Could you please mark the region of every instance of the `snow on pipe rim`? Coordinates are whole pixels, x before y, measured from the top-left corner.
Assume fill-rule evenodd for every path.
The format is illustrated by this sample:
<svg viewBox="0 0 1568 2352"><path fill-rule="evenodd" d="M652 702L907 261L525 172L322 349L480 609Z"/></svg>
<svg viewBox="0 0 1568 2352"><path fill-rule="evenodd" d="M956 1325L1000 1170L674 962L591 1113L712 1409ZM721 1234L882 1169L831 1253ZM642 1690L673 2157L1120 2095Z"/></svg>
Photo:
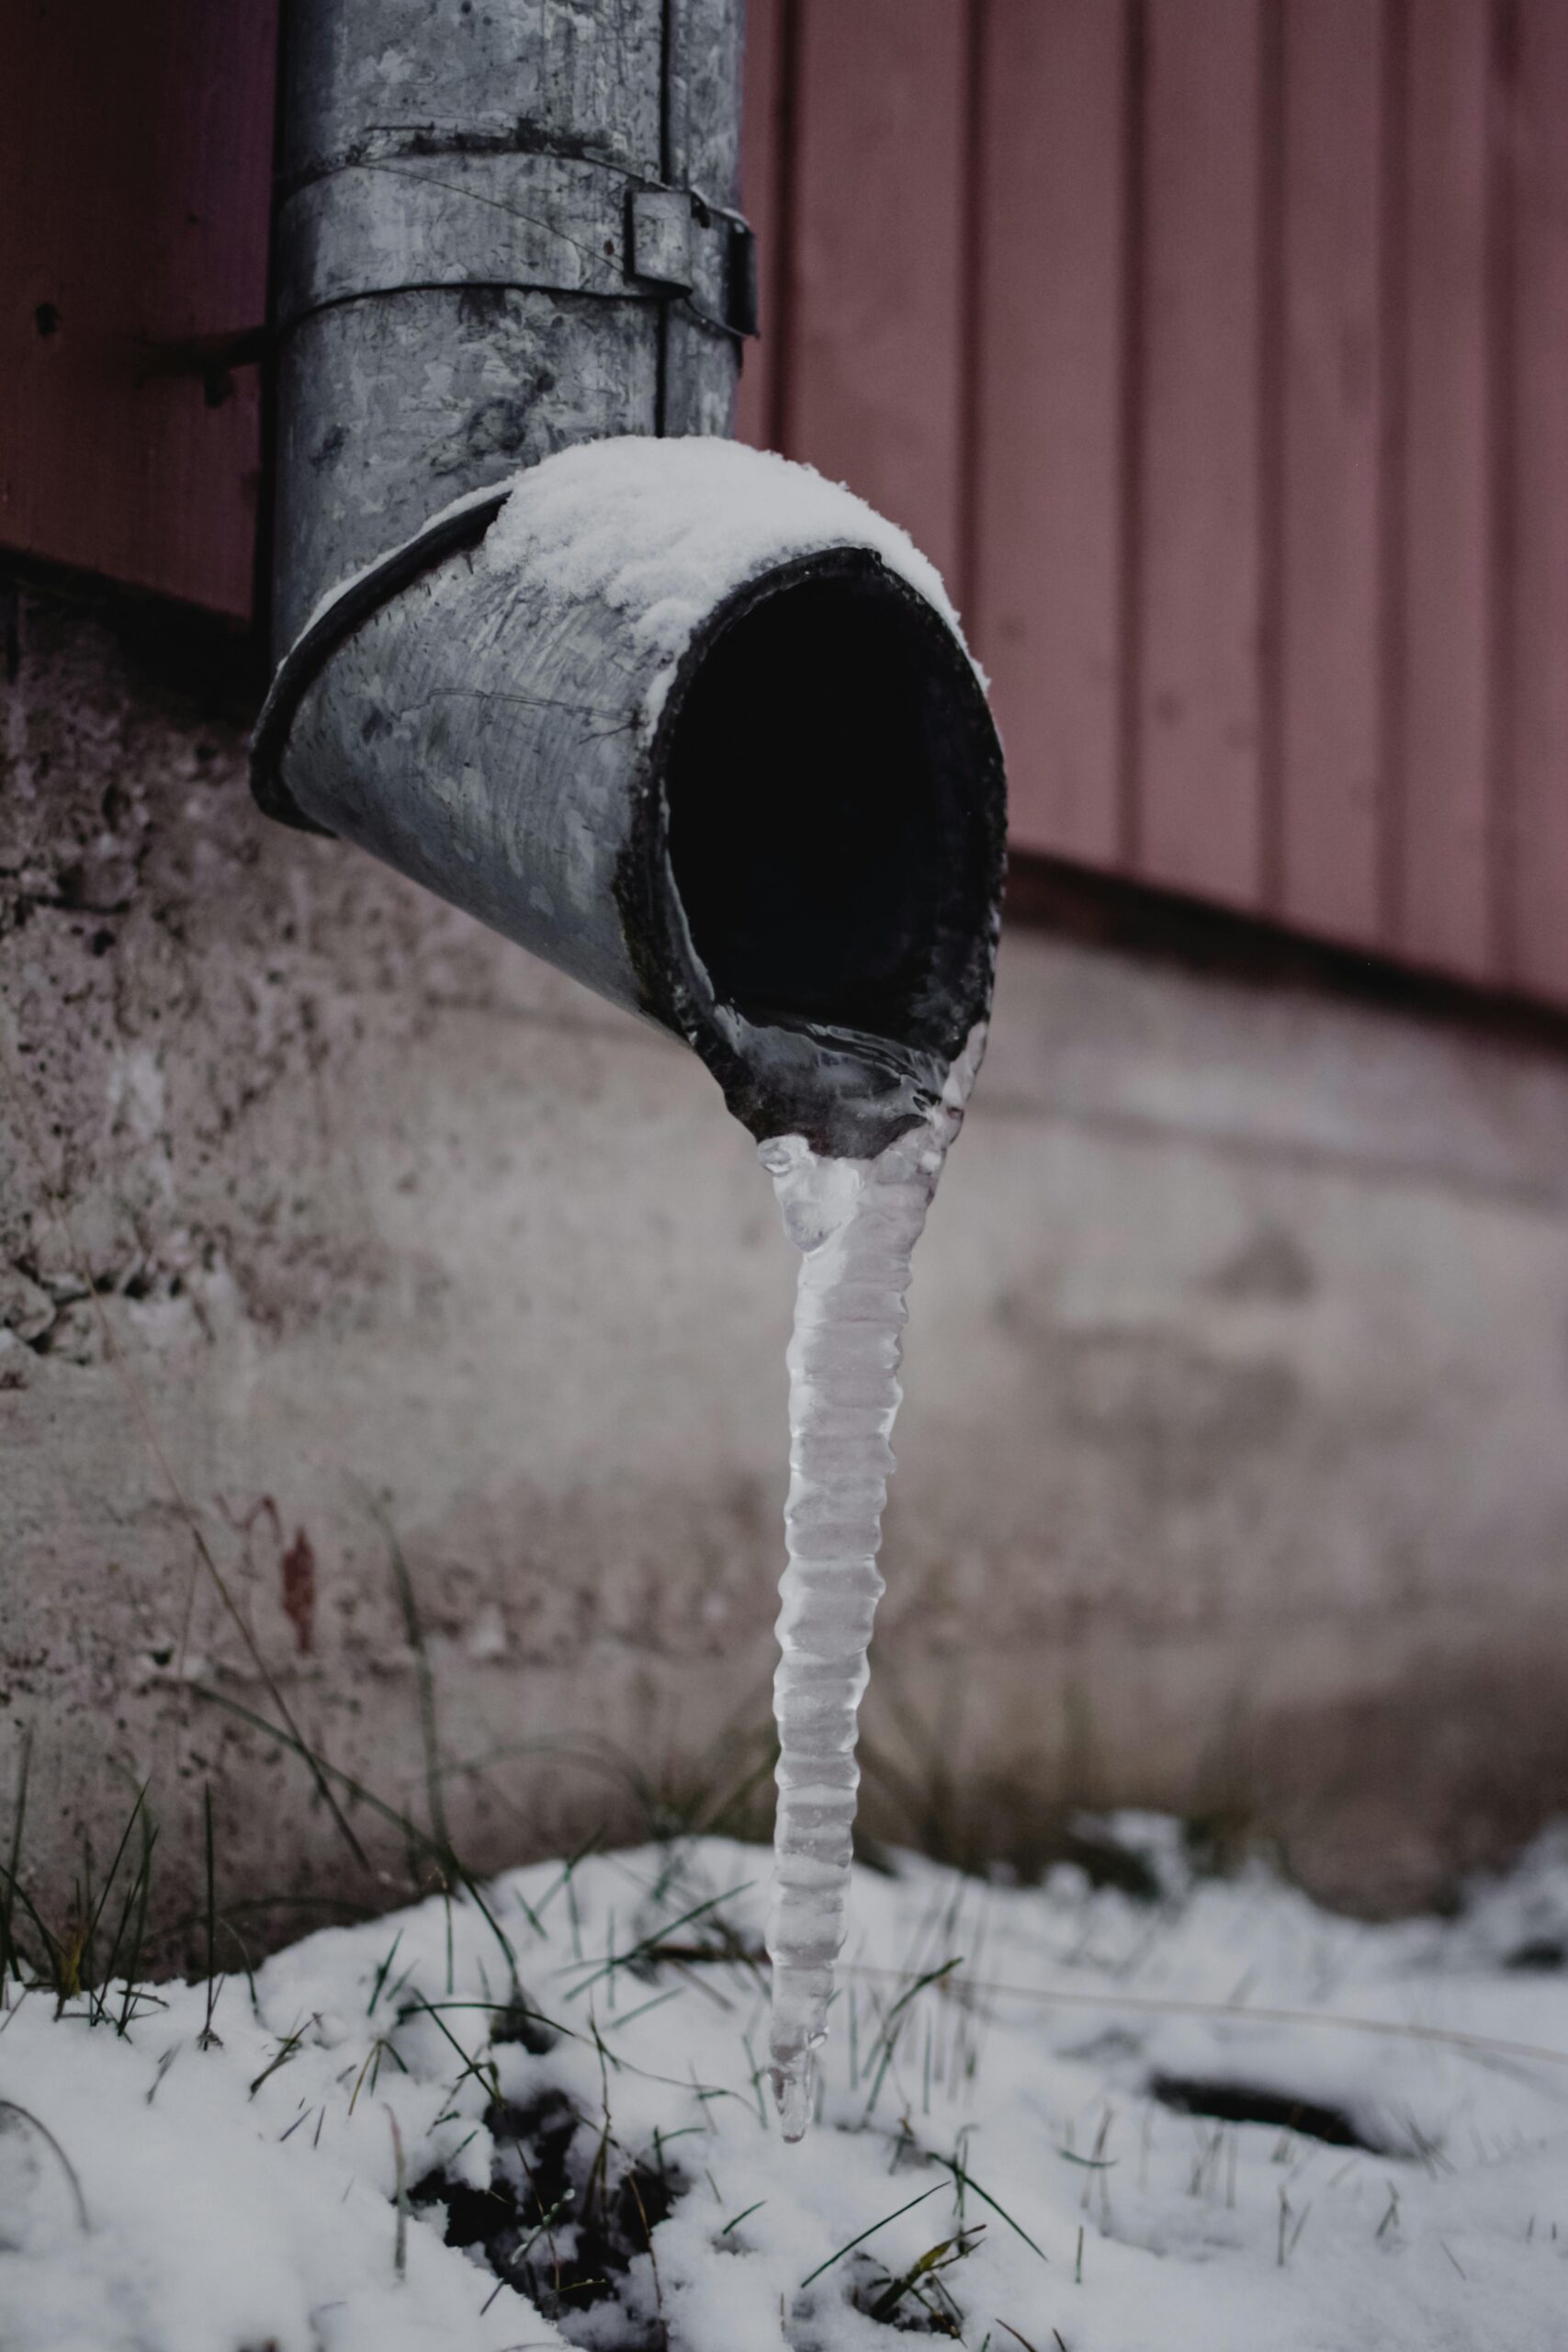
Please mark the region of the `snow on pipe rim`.
<svg viewBox="0 0 1568 2352"><path fill-rule="evenodd" d="M798 1131L821 1149L872 1154L919 1118L991 994L1004 849L1004 772L983 684L938 574L900 529L806 466L717 439L625 438L578 445L444 510L422 534L325 598L280 668L254 739L256 796L271 812L357 841L507 934L685 1039L718 1079L731 1109L758 1137Z"/></svg>

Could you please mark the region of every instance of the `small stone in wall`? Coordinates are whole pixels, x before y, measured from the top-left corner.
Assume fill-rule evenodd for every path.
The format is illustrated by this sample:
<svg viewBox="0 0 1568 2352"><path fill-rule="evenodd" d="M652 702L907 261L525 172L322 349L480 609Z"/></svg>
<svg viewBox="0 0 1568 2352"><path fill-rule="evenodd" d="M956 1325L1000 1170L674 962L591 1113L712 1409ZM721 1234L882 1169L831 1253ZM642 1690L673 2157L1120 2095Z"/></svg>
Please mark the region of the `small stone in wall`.
<svg viewBox="0 0 1568 2352"><path fill-rule="evenodd" d="M57 1307L46 1291L17 1266L0 1267L0 1329L14 1341L28 1345L47 1332L55 1317Z"/></svg>
<svg viewBox="0 0 1568 2352"><path fill-rule="evenodd" d="M466 1645L468 1657L476 1663L487 1663L505 1657L509 1647L508 1637L499 1607L491 1601L479 1609L468 1633Z"/></svg>
<svg viewBox="0 0 1568 2352"><path fill-rule="evenodd" d="M280 1566L282 1607L293 1628L298 1649L301 1655L309 1655L313 1648L317 1589L316 1555L306 1532L301 1526L282 1556Z"/></svg>

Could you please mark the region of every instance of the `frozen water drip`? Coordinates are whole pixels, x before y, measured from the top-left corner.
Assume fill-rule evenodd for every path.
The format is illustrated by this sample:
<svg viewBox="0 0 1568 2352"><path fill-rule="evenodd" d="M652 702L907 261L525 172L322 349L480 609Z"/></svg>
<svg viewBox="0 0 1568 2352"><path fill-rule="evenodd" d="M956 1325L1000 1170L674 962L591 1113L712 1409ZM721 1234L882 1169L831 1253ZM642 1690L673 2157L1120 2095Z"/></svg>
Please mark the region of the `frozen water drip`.
<svg viewBox="0 0 1568 2352"><path fill-rule="evenodd" d="M810 2122L815 2052L824 2040L835 1962L844 1939L859 1770L855 1752L858 1708L868 1680L868 1648L883 1579L876 1564L888 1481L895 1461L889 1440L901 1396L898 1373L912 1256L979 1064L985 1031L977 1026L923 1119L870 1159L818 1156L799 1135L773 1139L761 1146L790 1238L802 1252L789 1365L790 1479L785 1512L788 1562L782 1580L774 1701L780 1744L773 1882L765 1935L773 1970L770 2069L785 2139L800 2140Z"/></svg>

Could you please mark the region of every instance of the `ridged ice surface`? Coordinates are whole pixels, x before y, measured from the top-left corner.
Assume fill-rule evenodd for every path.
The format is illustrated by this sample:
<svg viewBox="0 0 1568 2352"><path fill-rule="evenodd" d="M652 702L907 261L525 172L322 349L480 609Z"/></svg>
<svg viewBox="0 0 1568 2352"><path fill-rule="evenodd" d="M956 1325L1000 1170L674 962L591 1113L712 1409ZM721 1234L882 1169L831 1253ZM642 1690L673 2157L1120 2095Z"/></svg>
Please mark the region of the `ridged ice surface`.
<svg viewBox="0 0 1568 2352"><path fill-rule="evenodd" d="M885 1588L876 1564L888 1478L895 1464L889 1439L901 1396L898 1373L911 1260L980 1059L984 1034L977 1029L927 1118L872 1159L820 1159L799 1136L773 1139L761 1148L790 1238L803 1252L789 1352L791 1473L785 1515L788 1562L782 1580L775 1707L780 1743L773 1881L765 1937L773 1963L772 2077L786 2139L800 2139L811 2117L813 2053L824 2039L835 1962L843 1942L859 1771L855 1753L858 1707L868 1679L868 1650L876 1602Z"/></svg>

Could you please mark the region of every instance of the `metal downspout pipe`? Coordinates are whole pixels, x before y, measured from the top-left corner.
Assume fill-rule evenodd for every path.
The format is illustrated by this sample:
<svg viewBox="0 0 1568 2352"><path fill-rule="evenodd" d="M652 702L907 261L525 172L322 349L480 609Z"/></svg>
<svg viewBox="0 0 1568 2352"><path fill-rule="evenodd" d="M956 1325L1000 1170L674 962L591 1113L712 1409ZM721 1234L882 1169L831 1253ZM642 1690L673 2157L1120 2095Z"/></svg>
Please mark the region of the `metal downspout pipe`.
<svg viewBox="0 0 1568 2352"><path fill-rule="evenodd" d="M270 814L360 844L694 1046L753 1133L806 1132L820 1148L870 1151L901 1128L989 1002L1002 859L1002 769L982 688L936 579L888 526L804 469L727 445L742 338L756 326L751 236L735 207L742 0L288 0L276 261L275 680L254 747L255 793Z"/></svg>

